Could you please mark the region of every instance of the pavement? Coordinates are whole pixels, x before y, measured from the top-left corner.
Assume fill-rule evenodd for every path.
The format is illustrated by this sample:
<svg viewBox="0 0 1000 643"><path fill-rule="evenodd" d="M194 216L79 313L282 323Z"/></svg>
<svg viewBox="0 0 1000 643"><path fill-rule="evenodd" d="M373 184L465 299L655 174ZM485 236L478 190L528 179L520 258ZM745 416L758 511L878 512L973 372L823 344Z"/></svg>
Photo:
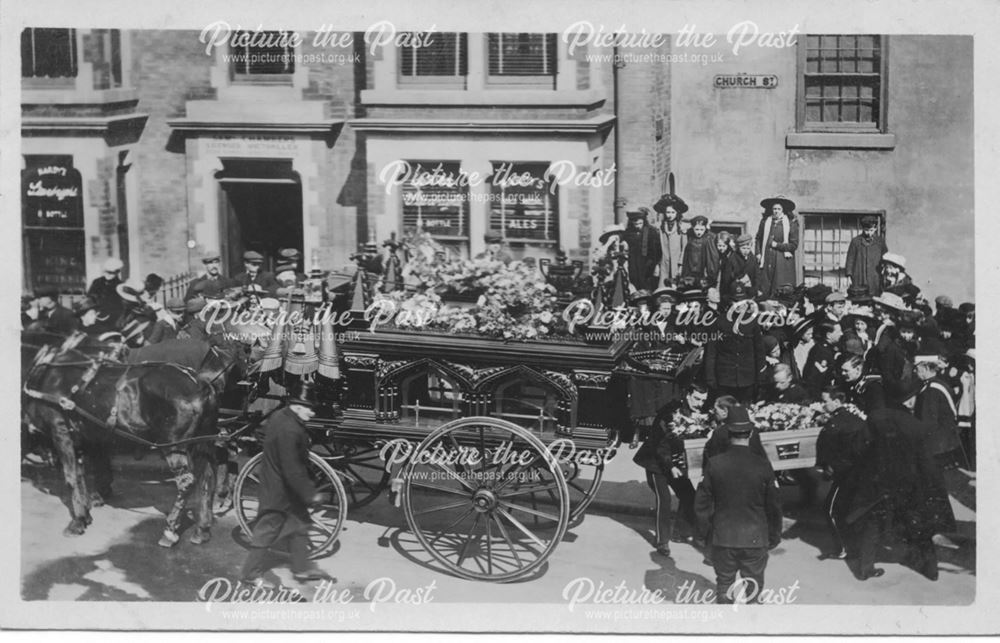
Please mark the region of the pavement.
<svg viewBox="0 0 1000 643"><path fill-rule="evenodd" d="M337 580L325 589L344 593L363 607L361 619L385 597L447 602L566 604L568 588L579 582L661 591L672 602L682 602L684 593L714 587L714 570L703 563L703 553L690 544L672 544L672 559L651 552L653 498L641 469L630 461L633 453L626 445L607 466L601 490L581 523L570 528L539 574L523 582L496 584L459 579L442 571L409 533L403 513L381 496L368 506L350 510L335 553L317 562ZM156 546L174 491L165 465L153 455L139 462L128 456L115 457L116 496L108 505L93 509L94 522L83 536L66 537L61 534L70 517L60 495L63 485L53 471L37 467L22 468L21 594L26 601L197 601L213 579L236 579L247 550L232 512L217 518L211 542L197 547L187 542L185 533L177 547L166 549ZM951 479L952 502L960 528L951 536L957 548L939 548L941 578L934 583L895 561L890 551L882 558L885 576L860 583L844 561L819 561L817 556L830 542L819 506L793 511L798 488L782 487L786 510L784 542L770 554L768 587L797 589L795 601L802 604L905 605L968 605L974 601L976 560L974 488L965 476ZM296 584L280 555L269 579L286 587L299 586L304 594L319 591L317 584Z"/></svg>

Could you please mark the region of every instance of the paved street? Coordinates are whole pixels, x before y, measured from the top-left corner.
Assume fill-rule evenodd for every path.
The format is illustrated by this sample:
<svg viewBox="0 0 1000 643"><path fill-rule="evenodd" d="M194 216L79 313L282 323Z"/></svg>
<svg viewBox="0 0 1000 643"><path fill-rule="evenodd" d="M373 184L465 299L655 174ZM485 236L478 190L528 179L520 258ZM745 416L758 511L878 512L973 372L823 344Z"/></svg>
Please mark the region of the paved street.
<svg viewBox="0 0 1000 643"><path fill-rule="evenodd" d="M682 591L712 589L715 577L696 549L686 544L673 544L674 561L651 553L652 516L644 511L652 505L652 496L639 481L639 473L626 449L609 465L601 495L582 524L569 530L538 578L506 585L462 580L438 571L406 528L404 515L383 496L367 507L351 510L336 552L318 563L336 579L335 592L347 591L354 603L367 603L374 594L387 601L418 601L428 596L435 602L564 603L564 590L574 579L587 578L572 587L585 604L587 588L613 588L624 582L627 591L658 590L671 601ZM201 546L190 545L185 536L173 550L156 546L174 490L165 466L153 455L140 461L120 456L115 461L117 497L107 506L93 509L94 524L80 537L63 537L62 532L68 521L68 511L54 492L62 488L53 471L25 468L22 474L22 594L25 600L197 601L199 590L214 577L236 580L246 552L232 511L218 519L211 542ZM941 578L934 583L897 563L884 562L885 577L858 582L844 562L816 560L828 537L817 506L794 517L787 510L785 540L773 553L767 571L767 586L793 589L796 604L919 605L959 605L973 602L975 587L975 535L974 488L967 485L953 493L952 503L959 522L958 549L938 548L941 559ZM268 579L301 589L310 598L318 585L297 586L279 557L278 567ZM784 487L785 505L795 504L797 488ZM624 506L625 512L608 511L609 506Z"/></svg>

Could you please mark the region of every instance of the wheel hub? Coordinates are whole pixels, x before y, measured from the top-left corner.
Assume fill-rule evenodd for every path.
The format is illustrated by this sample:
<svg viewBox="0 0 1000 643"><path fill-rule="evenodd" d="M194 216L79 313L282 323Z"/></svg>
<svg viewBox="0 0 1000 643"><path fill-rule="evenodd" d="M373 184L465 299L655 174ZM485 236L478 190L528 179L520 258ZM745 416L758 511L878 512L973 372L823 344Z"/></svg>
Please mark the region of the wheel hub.
<svg viewBox="0 0 1000 643"><path fill-rule="evenodd" d="M496 497L493 492L488 489L482 488L475 492L472 498L473 508L480 513L492 512L499 505Z"/></svg>

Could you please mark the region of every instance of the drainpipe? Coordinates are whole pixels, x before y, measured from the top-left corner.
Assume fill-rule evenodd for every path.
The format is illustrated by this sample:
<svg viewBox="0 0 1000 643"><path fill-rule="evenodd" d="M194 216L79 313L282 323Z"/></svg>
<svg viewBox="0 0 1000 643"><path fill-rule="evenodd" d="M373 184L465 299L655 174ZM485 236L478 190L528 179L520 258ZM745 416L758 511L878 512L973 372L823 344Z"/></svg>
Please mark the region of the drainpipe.
<svg viewBox="0 0 1000 643"><path fill-rule="evenodd" d="M614 45L612 49L613 57L612 63L613 85L613 111L615 119L614 142L614 165L616 172L613 194L614 221L616 225L624 220L626 199L621 196L620 188L621 164L620 152L621 148L621 124L619 102L619 69L624 68L624 63L619 61L619 47Z"/></svg>

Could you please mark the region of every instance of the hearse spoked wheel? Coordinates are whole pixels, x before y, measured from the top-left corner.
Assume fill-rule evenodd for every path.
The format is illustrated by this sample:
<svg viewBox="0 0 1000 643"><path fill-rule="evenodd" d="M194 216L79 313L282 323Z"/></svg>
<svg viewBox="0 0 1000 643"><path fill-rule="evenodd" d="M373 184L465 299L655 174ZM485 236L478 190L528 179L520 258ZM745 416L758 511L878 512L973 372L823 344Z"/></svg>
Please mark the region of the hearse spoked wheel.
<svg viewBox="0 0 1000 643"><path fill-rule="evenodd" d="M322 504L310 510L311 524L308 531L310 546L310 558L318 558L328 553L333 547L343 526L347 514L348 502L344 487L334 469L315 453L309 453L309 474L317 489L325 497ZM253 524L258 516L263 453L259 453L251 458L241 469L235 485L236 513L239 524L244 533L250 537Z"/></svg>
<svg viewBox="0 0 1000 643"><path fill-rule="evenodd" d="M389 485L390 476L381 457L381 442L346 440L336 437L325 440L317 440L312 447L312 451L324 458L331 467L340 474L352 508L358 508L367 505L380 495Z"/></svg>
<svg viewBox="0 0 1000 643"><path fill-rule="evenodd" d="M530 432L508 421L485 417L469 417L449 422L434 430L411 453L401 472L403 508L410 528L424 549L449 571L461 578L502 582L516 580L536 573L564 536L570 517L569 493L560 467L541 441ZM533 506L529 496L551 491L556 501L551 504Z"/></svg>

